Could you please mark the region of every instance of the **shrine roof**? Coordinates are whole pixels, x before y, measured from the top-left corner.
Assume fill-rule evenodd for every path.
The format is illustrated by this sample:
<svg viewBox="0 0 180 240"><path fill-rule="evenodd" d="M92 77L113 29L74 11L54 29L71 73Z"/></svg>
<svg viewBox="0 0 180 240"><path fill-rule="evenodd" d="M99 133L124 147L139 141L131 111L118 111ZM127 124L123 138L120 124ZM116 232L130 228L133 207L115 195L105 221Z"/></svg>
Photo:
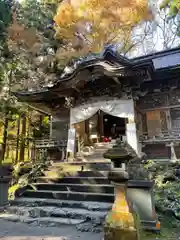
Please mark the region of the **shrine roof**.
<svg viewBox="0 0 180 240"><path fill-rule="evenodd" d="M26 91L15 92L14 94L19 100L24 102L49 101L53 101L61 90L63 88L69 88L67 83L78 77L78 79L87 78L93 75L95 73L91 70L94 69L98 72L107 76L122 76L124 69L131 70L135 71L139 69L147 69L151 73L159 73L156 75L160 78L165 75L157 72L167 71L171 76L172 72L172 69L179 69L180 65L180 48L177 48L143 56L130 59L124 56L120 55L114 46L108 46L99 54L92 54L85 57L80 58L71 65L65 67L62 73L59 77L58 80L51 85L38 90ZM85 76L81 74L84 70L88 70L85 75Z"/></svg>

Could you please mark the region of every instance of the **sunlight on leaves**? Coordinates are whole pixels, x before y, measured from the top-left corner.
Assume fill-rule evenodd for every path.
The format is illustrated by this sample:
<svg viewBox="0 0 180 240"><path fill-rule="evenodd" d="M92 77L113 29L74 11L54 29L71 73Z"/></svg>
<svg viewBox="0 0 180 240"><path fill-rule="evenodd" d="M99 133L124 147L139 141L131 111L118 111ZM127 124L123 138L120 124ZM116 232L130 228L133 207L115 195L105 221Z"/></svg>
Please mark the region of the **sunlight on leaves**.
<svg viewBox="0 0 180 240"><path fill-rule="evenodd" d="M150 20L152 19L152 14L150 10L148 5L148 1L144 0L134 0L120 1L114 0L110 1L106 0L89 0L73 1L68 2L62 2L59 6L56 14L54 18L55 23L56 35L59 38L63 38L64 42L68 47L76 50L74 54L83 55L87 54L89 52L100 52L106 44L118 44L123 45L124 41L130 41L131 37L132 30L135 26L143 21ZM73 55L72 51L69 51L70 57ZM62 51L60 57L64 57ZM66 58L67 56L68 49L66 52Z"/></svg>

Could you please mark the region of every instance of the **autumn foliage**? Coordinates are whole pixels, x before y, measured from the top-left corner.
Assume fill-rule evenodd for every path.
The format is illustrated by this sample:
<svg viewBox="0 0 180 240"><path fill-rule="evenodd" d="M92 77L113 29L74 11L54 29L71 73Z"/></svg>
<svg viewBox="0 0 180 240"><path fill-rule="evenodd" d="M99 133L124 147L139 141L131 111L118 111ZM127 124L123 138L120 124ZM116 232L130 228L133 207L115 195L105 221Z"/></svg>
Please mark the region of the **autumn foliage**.
<svg viewBox="0 0 180 240"><path fill-rule="evenodd" d="M17 18L16 11L13 11L12 16L12 22L9 27L8 30L8 43L10 44L14 43L15 44L19 44L23 45L27 48L30 49L35 43L39 42L39 40L36 33L36 30L32 28L27 29L21 24L17 21Z"/></svg>
<svg viewBox="0 0 180 240"><path fill-rule="evenodd" d="M57 37L64 39L67 44L73 47L76 51L85 50L85 52L98 52L102 49L104 45L111 43L121 43L130 40L132 28L141 22L145 20L149 20L152 16L149 8L147 0L71 0L69 1L64 1L59 5L56 16L54 18L56 26L56 33Z"/></svg>
<svg viewBox="0 0 180 240"><path fill-rule="evenodd" d="M180 14L180 0L163 0L160 7L163 8L168 8L169 10L169 14L172 16L177 16L175 15Z"/></svg>

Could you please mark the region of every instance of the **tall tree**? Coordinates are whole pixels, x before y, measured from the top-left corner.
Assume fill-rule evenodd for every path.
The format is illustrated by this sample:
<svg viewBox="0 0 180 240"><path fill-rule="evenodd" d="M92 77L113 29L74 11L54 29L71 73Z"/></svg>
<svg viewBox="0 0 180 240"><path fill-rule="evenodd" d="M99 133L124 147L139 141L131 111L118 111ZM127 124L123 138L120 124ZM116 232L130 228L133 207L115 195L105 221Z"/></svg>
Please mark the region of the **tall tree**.
<svg viewBox="0 0 180 240"><path fill-rule="evenodd" d="M106 0L73 0L60 3L55 17L54 18L56 26L56 36L64 39L64 51L60 48L59 58L64 62L74 56L80 56L85 55L90 52L98 52L102 50L105 45L112 44L118 44L119 48L123 49L126 42L130 42L132 30L136 25L145 20L149 20L152 18L152 14L148 6L148 1L144 0L114 0L110 1Z"/></svg>
<svg viewBox="0 0 180 240"><path fill-rule="evenodd" d="M0 102L1 100L0 113L1 119L3 119L4 129L2 144L2 153L1 160L4 159L6 148L6 144L8 140L8 126L10 121L13 120L16 114L23 116L26 114L26 108L24 108L22 104L18 103L16 98L12 96L11 92L22 88L27 89L40 87L56 79L55 52L61 42L54 39L53 18L57 7L55 1L50 4L44 1L26 0L21 3L15 1L11 2L6 0L0 0L0 59L1 57L0 66ZM23 144L21 144L21 160L24 154ZM19 146L19 139L17 145L17 148ZM16 155L18 156L18 150ZM16 138L20 139L19 136Z"/></svg>
<svg viewBox="0 0 180 240"><path fill-rule="evenodd" d="M47 4L42 1L31 0L29 1L25 0L20 4L17 5L15 14L13 16L13 23L9 29L9 46L16 56L21 63L21 70L18 74L22 81L13 85L13 87L17 89L22 88L26 89L42 87L42 85L50 84L54 80L56 79L56 66L55 53L61 42L54 39L53 16L55 12L56 7L55 3L51 4Z"/></svg>
<svg viewBox="0 0 180 240"><path fill-rule="evenodd" d="M12 15L11 14L11 6L10 2L3 0L1 0L0 3L0 77L1 87L0 85L1 91L1 97L0 95L1 101L1 115L3 111L4 115L5 113L5 117L3 122L4 126L3 137L1 149L1 153L0 162L3 158L4 159L6 148L7 135L8 123L8 110L9 112L6 102L7 104L7 94L9 94L9 88L6 88L5 85L10 85L11 71L8 70L8 64L6 60L6 59L9 54L7 42L8 34L7 36L7 31L9 24L10 24Z"/></svg>

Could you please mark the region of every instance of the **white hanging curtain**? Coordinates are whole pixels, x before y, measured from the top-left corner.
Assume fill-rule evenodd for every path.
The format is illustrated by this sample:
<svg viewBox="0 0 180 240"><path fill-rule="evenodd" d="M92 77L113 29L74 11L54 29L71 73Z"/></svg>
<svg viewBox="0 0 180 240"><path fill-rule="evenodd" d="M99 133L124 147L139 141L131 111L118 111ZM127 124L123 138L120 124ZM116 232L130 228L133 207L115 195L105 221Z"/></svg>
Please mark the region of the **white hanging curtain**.
<svg viewBox="0 0 180 240"><path fill-rule="evenodd" d="M70 124L75 124L83 121L88 119L94 115L98 110L101 110L106 113L110 115L122 118L133 118L134 116L134 105L133 100L111 100L107 101L103 101L95 102L83 105L78 106L74 108L71 108L70 117Z"/></svg>

